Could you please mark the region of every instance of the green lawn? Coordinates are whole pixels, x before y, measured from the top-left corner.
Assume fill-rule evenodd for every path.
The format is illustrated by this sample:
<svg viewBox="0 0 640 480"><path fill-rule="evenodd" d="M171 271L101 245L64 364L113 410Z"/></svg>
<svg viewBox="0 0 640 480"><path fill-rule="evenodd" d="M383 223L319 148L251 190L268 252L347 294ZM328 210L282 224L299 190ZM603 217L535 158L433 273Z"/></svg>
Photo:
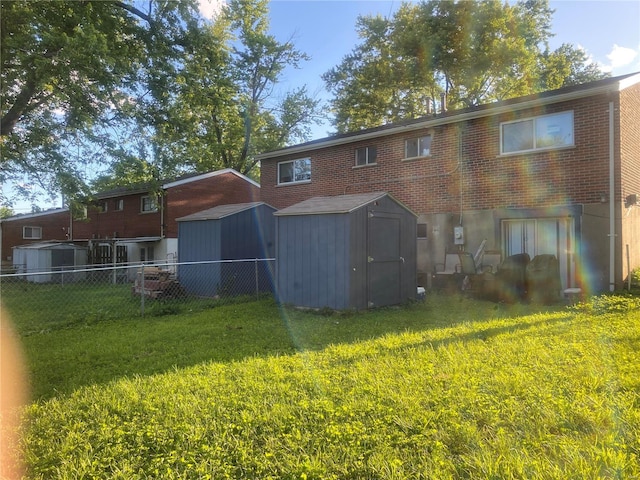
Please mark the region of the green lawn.
<svg viewBox="0 0 640 480"><path fill-rule="evenodd" d="M31 370L34 401L27 409L23 441L30 478L168 478L334 479L558 478L640 478L640 298L625 296L599 297L576 308L494 304L460 297L431 296L423 303L362 313L316 314L278 306L272 300L224 305L191 314L80 321L58 321L54 328L32 328L36 319L11 309Z"/></svg>

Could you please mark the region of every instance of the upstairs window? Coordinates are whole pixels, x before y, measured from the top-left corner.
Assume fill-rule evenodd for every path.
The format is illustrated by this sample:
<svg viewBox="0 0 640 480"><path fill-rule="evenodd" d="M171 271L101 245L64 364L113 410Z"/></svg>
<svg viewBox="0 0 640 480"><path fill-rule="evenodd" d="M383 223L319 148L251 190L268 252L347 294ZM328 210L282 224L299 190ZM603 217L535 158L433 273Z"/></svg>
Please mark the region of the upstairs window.
<svg viewBox="0 0 640 480"><path fill-rule="evenodd" d="M514 121L501 123L501 153L505 154L574 146L574 126L573 111L541 116Z"/></svg>
<svg viewBox="0 0 640 480"><path fill-rule="evenodd" d="M116 199L114 202L114 211L122 211L124 208L124 200L122 199Z"/></svg>
<svg viewBox="0 0 640 480"><path fill-rule="evenodd" d="M432 135L428 135L420 137L405 140L405 158L413 158L426 156L430 155L430 147L432 139Z"/></svg>
<svg viewBox="0 0 640 480"><path fill-rule="evenodd" d="M357 148L355 154L355 165L358 166L375 164L377 159L377 152L375 147L363 147L361 148Z"/></svg>
<svg viewBox="0 0 640 480"><path fill-rule="evenodd" d="M42 239L42 228L40 227L28 226L24 226L23 229L23 239L37 240Z"/></svg>
<svg viewBox="0 0 640 480"><path fill-rule="evenodd" d="M145 196L141 198L141 212L145 213L150 212L156 212L158 209L156 198L152 196Z"/></svg>
<svg viewBox="0 0 640 480"><path fill-rule="evenodd" d="M99 213L103 213L108 211L108 202L106 201L102 201L100 202L99 203L97 207Z"/></svg>
<svg viewBox="0 0 640 480"><path fill-rule="evenodd" d="M304 158L295 160L278 163L278 184L284 184L305 182L309 182L311 179L311 158Z"/></svg>

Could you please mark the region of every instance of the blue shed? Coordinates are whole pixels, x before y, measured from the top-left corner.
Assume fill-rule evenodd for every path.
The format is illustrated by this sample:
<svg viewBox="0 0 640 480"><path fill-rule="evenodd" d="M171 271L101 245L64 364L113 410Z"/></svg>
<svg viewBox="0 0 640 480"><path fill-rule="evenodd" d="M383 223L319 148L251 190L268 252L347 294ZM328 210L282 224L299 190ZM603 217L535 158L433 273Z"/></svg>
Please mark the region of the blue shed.
<svg viewBox="0 0 640 480"><path fill-rule="evenodd" d="M275 212L276 220L276 284L280 302L308 308L361 309L397 304L416 298L417 288L416 258L417 254L416 215L386 192L369 193L313 198Z"/></svg>
<svg viewBox="0 0 640 480"><path fill-rule="evenodd" d="M234 295L255 293L257 287L259 291L272 291L272 275L273 265L264 259L273 258L275 251L275 220L272 214L277 210L264 202L252 202L237 204L221 205L177 219L178 225L178 280L187 292L201 296ZM263 259L259 261L231 262L233 260L248 260L250 259Z"/></svg>

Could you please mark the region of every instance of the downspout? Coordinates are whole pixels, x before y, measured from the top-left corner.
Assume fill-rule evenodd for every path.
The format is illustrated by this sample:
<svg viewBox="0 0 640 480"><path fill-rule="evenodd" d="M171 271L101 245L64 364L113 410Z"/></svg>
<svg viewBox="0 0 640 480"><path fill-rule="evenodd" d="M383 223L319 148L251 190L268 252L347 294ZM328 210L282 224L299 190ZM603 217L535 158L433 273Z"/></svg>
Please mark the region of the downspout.
<svg viewBox="0 0 640 480"><path fill-rule="evenodd" d="M163 189L159 197L160 201L160 235L163 240L165 237L165 230L164 217L165 203L166 197L164 189Z"/></svg>
<svg viewBox="0 0 640 480"><path fill-rule="evenodd" d="M615 224L615 169L614 158L615 154L614 145L614 102L610 102L609 105L609 198L609 275L609 289L612 293L615 289L615 247L616 243Z"/></svg>
<svg viewBox="0 0 640 480"><path fill-rule="evenodd" d="M459 225L463 227L463 214L464 190L463 175L464 171L463 160L462 130L461 123L458 123L457 126L458 154L458 165L460 168L460 210Z"/></svg>

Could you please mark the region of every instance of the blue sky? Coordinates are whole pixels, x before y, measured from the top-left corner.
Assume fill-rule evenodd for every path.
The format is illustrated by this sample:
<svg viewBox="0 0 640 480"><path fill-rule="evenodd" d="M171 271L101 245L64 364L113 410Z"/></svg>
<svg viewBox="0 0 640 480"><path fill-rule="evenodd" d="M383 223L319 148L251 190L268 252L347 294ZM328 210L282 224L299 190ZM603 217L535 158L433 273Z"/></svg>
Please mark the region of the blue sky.
<svg viewBox="0 0 640 480"><path fill-rule="evenodd" d="M271 0L270 7L271 32L279 41L286 41L292 38L297 48L311 56L311 60L305 63L297 70L287 70L275 94L280 94L305 84L310 93L319 95L323 100L328 98L320 75L339 64L343 57L351 51L358 41L354 28L358 16L372 14L391 16L400 5L401 1L377 0ZM640 0L564 0L549 2L554 10L552 31L555 35L551 41L551 48L556 48L563 43L570 43L583 48L594 62L615 76L640 71ZM332 129L328 122L313 128L313 139L325 137ZM222 0L201 0L204 13L215 10ZM39 206L43 208L60 207L60 199L47 200L44 196ZM14 213L29 213L31 204L18 203L14 205Z"/></svg>
<svg viewBox="0 0 640 480"><path fill-rule="evenodd" d="M401 1L373 0L272 0L270 4L271 32L282 42L293 36L296 47L313 58L298 70L288 71L283 79L282 90L305 84L311 93L318 92L325 98L324 85L320 76L341 61L343 57L351 51L358 41L354 28L358 15L378 14L389 17L400 5ZM640 71L640 0L613 0L599 1L577 0L550 1L550 5L554 10L552 31L555 35L549 45L553 50L565 42L582 47L592 60L614 76ZM314 129L314 138L322 138L332 129L329 124Z"/></svg>

